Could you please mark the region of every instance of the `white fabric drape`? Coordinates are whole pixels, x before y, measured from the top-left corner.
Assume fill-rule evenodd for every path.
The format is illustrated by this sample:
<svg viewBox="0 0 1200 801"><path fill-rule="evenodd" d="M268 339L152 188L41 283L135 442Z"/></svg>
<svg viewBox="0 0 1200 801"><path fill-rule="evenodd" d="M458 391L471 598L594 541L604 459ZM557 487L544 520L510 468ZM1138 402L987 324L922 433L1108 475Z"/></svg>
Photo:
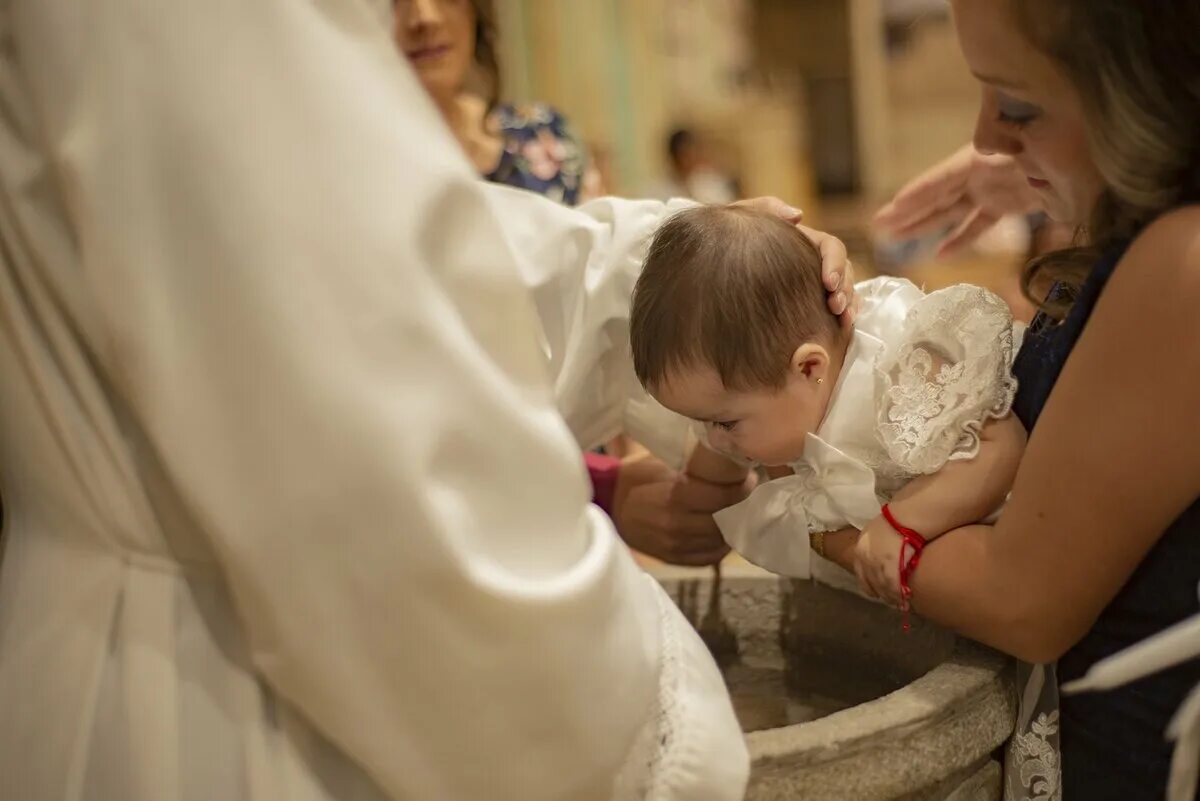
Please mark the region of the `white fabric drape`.
<svg viewBox="0 0 1200 801"><path fill-rule="evenodd" d="M578 448L554 403L553 382L572 430L587 441L661 412L609 389L620 364L621 291L663 206L605 203L579 214L482 190L394 49L376 1L7 0L0 7L0 470L8 518L0 582L0 778L8 801L248 801L394 799L740 798L747 756L719 676L701 643L656 585L637 570L602 516L590 509ZM609 331L611 343L585 346L595 331ZM562 319L546 314L556 292Z"/></svg>
<svg viewBox="0 0 1200 801"><path fill-rule="evenodd" d="M550 364L557 403L578 442L588 449L623 431L677 467L696 440L688 420L666 410L648 395L637 380L629 354L628 318L632 293L652 234L664 217L694 204L683 199L665 203L604 198L588 202L577 211L549 202L532 193L498 185L486 185L486 193L498 216L504 220L504 233L516 258L522 280L532 291L543 334L541 342Z"/></svg>

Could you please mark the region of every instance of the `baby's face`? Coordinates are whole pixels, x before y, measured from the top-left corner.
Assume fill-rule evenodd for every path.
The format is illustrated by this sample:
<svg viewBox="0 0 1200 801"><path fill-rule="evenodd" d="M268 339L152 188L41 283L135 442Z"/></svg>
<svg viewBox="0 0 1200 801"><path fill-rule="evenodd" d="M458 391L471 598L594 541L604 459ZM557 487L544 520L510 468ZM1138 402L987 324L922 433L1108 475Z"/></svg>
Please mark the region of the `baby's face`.
<svg viewBox="0 0 1200 801"><path fill-rule="evenodd" d="M824 415L824 393L816 381L798 373L792 375L782 389L757 389L745 391L731 391L724 386L715 370L706 366L677 371L653 390L652 394L659 403L675 412L705 425L710 446L720 452L770 466L782 466L797 461L802 454L807 433L816 431Z"/></svg>

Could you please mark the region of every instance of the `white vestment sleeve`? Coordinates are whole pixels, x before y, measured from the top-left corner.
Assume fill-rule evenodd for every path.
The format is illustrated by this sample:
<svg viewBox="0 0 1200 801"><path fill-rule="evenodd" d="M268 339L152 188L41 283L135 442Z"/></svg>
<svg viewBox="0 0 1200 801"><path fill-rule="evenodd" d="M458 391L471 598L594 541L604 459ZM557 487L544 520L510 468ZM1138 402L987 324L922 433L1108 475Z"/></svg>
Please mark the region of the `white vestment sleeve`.
<svg viewBox="0 0 1200 801"><path fill-rule="evenodd" d="M593 447L619 433L627 433L673 465L679 466L696 441L689 421L663 408L641 388L633 372L629 343L630 298L652 235L664 218L695 203L679 200L668 203L601 198L573 210L526 191L492 185L486 190L518 261L521 278L532 290L543 333L542 344L551 365L557 403L582 448Z"/></svg>
<svg viewBox="0 0 1200 801"><path fill-rule="evenodd" d="M375 6L360 1L195 0L14 0L5 10L55 175L46 180L64 197L66 221L95 310L93 357L209 541L235 599L257 667L266 683L397 799L601 799L624 787L666 798L740 798L746 775L746 752L712 660L658 587L636 568L601 514L590 511L580 454L554 404L536 334L539 324L494 210L397 52ZM572 237L548 214L547 242Z"/></svg>

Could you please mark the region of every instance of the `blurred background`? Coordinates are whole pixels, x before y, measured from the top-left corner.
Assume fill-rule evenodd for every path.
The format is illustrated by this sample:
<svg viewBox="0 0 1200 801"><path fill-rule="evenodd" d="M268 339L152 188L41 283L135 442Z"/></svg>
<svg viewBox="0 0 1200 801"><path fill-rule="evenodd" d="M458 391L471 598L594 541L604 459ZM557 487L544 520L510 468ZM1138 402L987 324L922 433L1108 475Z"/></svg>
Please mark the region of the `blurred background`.
<svg viewBox="0 0 1200 801"><path fill-rule="evenodd" d="M943 262L933 259L932 242L885 242L872 234L870 217L903 183L971 139L979 91L961 59L945 0L495 0L501 102L519 104L539 101L560 110L584 146L595 191L631 197L687 195L712 203L745 196L776 195L805 209L808 224L833 232L847 243L863 277L878 272L902 274L931 289L964 280L984 285L1002 294L1025 320L1032 314L1018 292L1018 269L1031 247L1031 220L1008 219L968 253Z"/></svg>

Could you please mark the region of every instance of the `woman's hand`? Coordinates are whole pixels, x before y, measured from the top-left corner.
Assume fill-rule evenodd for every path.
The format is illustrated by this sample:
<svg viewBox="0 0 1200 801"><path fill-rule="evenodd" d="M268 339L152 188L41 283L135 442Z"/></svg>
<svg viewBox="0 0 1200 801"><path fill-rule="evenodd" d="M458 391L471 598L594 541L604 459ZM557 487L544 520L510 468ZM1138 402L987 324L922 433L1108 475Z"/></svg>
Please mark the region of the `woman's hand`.
<svg viewBox="0 0 1200 801"><path fill-rule="evenodd" d="M911 239L954 227L939 246L939 255L946 255L969 245L1005 215L1030 213L1041 209L1041 200L1014 159L1008 156L984 156L968 145L911 181L897 193L893 200L877 212L874 224L895 239Z"/></svg>
<svg viewBox="0 0 1200 801"><path fill-rule="evenodd" d="M858 308L858 299L855 293L853 269L844 244L838 238L826 233L801 225L803 212L774 197L762 197L737 202L731 205L748 207L764 213L776 215L796 225L818 248L822 257L822 278L829 293L828 304L831 312L839 317L843 327L852 327Z"/></svg>
<svg viewBox="0 0 1200 801"><path fill-rule="evenodd" d="M712 516L716 512L739 502L749 495L755 484L755 475L744 476L737 484L716 483L675 471L652 455L644 454L625 460L619 473L613 507L613 518L620 536L632 548L668 563L689 566L707 566L719 562L729 551Z"/></svg>

